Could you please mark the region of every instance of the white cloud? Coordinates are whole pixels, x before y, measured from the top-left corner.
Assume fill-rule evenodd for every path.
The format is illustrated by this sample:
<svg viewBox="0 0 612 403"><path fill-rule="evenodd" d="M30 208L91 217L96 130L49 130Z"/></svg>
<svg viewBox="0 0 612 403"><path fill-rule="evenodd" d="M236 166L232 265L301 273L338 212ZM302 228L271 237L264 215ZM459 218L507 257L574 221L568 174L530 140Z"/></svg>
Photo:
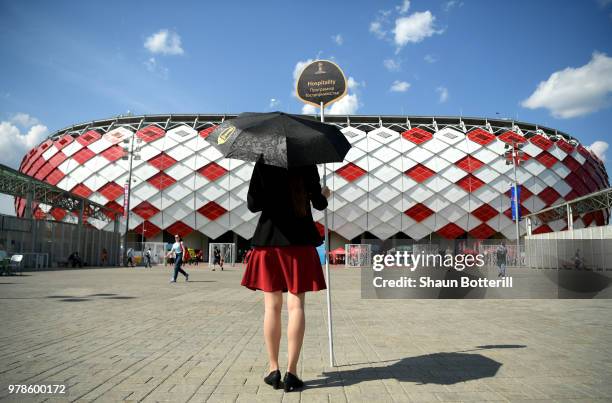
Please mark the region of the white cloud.
<svg viewBox="0 0 612 403"><path fill-rule="evenodd" d="M147 61L143 62L147 70L152 73L164 79L168 79L169 71L169 69L159 64L155 58L154 57L150 57Z"/></svg>
<svg viewBox="0 0 612 403"><path fill-rule="evenodd" d="M48 135L48 128L40 123L32 117L28 123L36 122L37 123L25 127L23 131L11 121L4 121L0 122L0 163L8 166L17 169L24 155L33 148L37 146Z"/></svg>
<svg viewBox="0 0 612 403"><path fill-rule="evenodd" d="M177 33L166 29L162 29L148 37L143 45L153 54L176 55L182 55L184 51L181 46L181 38Z"/></svg>
<svg viewBox="0 0 612 403"><path fill-rule="evenodd" d="M389 71L399 71L401 68L401 63L399 60L389 59L385 59L383 62L384 67Z"/></svg>
<svg viewBox="0 0 612 403"><path fill-rule="evenodd" d="M562 70L552 73L548 80L540 82L536 90L520 104L528 109L547 108L555 118L570 118L587 115L609 106L611 102L612 86L612 59L604 54L595 52L587 65L575 68L569 67Z"/></svg>
<svg viewBox="0 0 612 403"><path fill-rule="evenodd" d="M343 44L343 38L341 34L337 34L332 36L332 40L339 46Z"/></svg>
<svg viewBox="0 0 612 403"><path fill-rule="evenodd" d="M400 6L396 6L396 10L401 14L403 14L407 13L410 7L410 1L408 0L403 0L403 2Z"/></svg>
<svg viewBox="0 0 612 403"><path fill-rule="evenodd" d="M374 21L370 23L369 31L374 34L377 38L382 39L386 36L387 32L382 28L382 22L380 21Z"/></svg>
<svg viewBox="0 0 612 403"><path fill-rule="evenodd" d="M279 100L275 98L271 98L269 104L269 108L272 109L277 109L280 105L281 104L280 100Z"/></svg>
<svg viewBox="0 0 612 403"><path fill-rule="evenodd" d="M608 148L609 148L609 144L607 142L598 140L593 143L589 146L587 148L593 152L601 161L605 163L606 161L606 156L605 154Z"/></svg>
<svg viewBox="0 0 612 403"><path fill-rule="evenodd" d="M394 81L390 89L391 92L405 92L410 88L411 84L407 82L403 81L395 80L397 81Z"/></svg>
<svg viewBox="0 0 612 403"><path fill-rule="evenodd" d="M16 113L9 121L20 126L24 128L28 128L35 125L39 123L38 119L35 118L25 113Z"/></svg>
<svg viewBox="0 0 612 403"><path fill-rule="evenodd" d="M438 59L434 56L434 55L428 54L424 56L424 61L431 64L437 62Z"/></svg>
<svg viewBox="0 0 612 403"><path fill-rule="evenodd" d="M434 26L435 18L429 10L424 12L416 12L406 17L397 18L395 22L394 35L394 41L398 49L398 50L409 43L418 43L435 34L441 33L441 31L437 31Z"/></svg>
<svg viewBox="0 0 612 403"><path fill-rule="evenodd" d="M442 7L443 11L448 12L449 12L454 8L456 7L457 8L461 7L465 4L461 1L455 0L450 0L445 3L444 3Z"/></svg>
<svg viewBox="0 0 612 403"><path fill-rule="evenodd" d="M447 101L449 97L449 93L447 88L445 87L439 86L441 87L436 88L436 92L440 93L439 94L439 103L443 103Z"/></svg>

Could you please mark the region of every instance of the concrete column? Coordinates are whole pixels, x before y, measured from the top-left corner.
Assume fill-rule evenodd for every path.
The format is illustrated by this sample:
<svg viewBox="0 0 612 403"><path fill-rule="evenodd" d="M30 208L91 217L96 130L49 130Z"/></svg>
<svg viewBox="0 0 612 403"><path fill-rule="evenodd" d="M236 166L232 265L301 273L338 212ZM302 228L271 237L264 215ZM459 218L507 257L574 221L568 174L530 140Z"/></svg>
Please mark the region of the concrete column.
<svg viewBox="0 0 612 403"><path fill-rule="evenodd" d="M570 205L568 204L566 204L567 214L567 226L569 231L573 230L573 220L572 209Z"/></svg>

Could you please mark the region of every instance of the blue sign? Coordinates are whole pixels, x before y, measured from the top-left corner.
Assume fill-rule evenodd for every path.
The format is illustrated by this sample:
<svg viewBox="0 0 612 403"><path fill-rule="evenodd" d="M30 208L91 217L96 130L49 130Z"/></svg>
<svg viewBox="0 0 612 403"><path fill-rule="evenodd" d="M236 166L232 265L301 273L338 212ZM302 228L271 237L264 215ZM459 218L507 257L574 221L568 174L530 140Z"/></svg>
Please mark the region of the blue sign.
<svg viewBox="0 0 612 403"><path fill-rule="evenodd" d="M516 186L516 188L513 184L511 187L511 204L512 220L515 221L518 219L520 221L521 216L520 211L520 194L521 186L519 185ZM515 194L515 189L517 194L519 195ZM516 201L518 200L519 202Z"/></svg>

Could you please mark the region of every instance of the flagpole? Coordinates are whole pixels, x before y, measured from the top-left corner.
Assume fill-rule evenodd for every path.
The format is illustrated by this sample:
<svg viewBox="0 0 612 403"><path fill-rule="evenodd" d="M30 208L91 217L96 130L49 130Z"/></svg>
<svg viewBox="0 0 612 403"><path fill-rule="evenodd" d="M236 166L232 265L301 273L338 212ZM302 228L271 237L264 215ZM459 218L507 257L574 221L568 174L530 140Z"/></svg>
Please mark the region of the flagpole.
<svg viewBox="0 0 612 403"><path fill-rule="evenodd" d="M327 288L326 287L327 305L327 312L329 351L330 367L335 367L334 358L333 343L332 322L331 299L331 283L329 265L329 248L328 225L328 220L327 207L324 211L324 234L325 256L325 265ZM324 123L324 106L323 102L320 102L320 110L321 122ZM323 164L324 168L323 177L323 186L326 187L326 164Z"/></svg>

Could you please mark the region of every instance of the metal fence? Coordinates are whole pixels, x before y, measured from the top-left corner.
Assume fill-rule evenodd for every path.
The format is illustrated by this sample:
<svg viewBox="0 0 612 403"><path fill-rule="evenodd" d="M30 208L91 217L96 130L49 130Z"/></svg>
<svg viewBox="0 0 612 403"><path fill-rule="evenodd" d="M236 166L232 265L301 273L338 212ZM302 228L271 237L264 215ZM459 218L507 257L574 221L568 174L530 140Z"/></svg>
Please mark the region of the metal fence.
<svg viewBox="0 0 612 403"><path fill-rule="evenodd" d="M105 250L106 260L104 264L113 266L120 265L120 234L88 227L81 227L77 224L54 221L39 220L0 215L0 250L6 251L8 255L19 254L25 255L22 264L24 268L39 268L68 266L68 257L74 252L78 252L81 259L86 266L103 266L103 252Z"/></svg>

